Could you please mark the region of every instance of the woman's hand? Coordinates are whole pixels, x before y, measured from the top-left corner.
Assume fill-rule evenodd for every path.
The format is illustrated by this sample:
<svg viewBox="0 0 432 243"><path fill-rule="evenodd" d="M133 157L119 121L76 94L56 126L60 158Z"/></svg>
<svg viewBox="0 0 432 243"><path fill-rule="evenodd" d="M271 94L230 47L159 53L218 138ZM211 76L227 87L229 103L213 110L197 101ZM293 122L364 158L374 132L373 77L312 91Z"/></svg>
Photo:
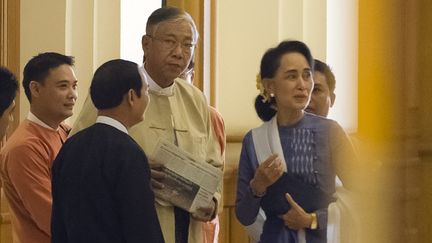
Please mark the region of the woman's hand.
<svg viewBox="0 0 432 243"><path fill-rule="evenodd" d="M311 214L305 212L302 207L295 202L291 196L287 193L285 194L286 198L291 207L288 211L288 212L284 214L279 216L284 222L285 226L286 226L291 229L296 230L307 228L310 228L313 218Z"/></svg>
<svg viewBox="0 0 432 243"><path fill-rule="evenodd" d="M258 167L255 172L254 178L251 180L250 185L253 191L259 194L263 194L269 186L276 182L276 180L280 178L284 171L282 161L277 154L273 154L262 163Z"/></svg>

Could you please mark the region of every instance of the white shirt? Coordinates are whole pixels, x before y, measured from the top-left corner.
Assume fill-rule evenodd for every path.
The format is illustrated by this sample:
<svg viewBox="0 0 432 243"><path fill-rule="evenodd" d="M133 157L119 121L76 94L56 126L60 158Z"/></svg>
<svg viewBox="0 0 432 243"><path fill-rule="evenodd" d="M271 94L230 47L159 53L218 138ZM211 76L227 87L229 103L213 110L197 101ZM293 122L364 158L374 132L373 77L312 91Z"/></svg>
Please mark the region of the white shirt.
<svg viewBox="0 0 432 243"><path fill-rule="evenodd" d="M100 123L108 125L113 127L127 134L128 134L127 128L121 123L118 121L110 117L104 116L98 116L96 120L96 123Z"/></svg>
<svg viewBox="0 0 432 243"><path fill-rule="evenodd" d="M144 64L140 67L149 85L149 90L153 93L160 96L172 96L173 94L173 85L168 86L170 87L163 88L158 85L150 76L145 69Z"/></svg>
<svg viewBox="0 0 432 243"><path fill-rule="evenodd" d="M27 119L41 126L51 130L54 131L58 131L58 128L56 129L53 128L48 125L35 116L30 110L27 116Z"/></svg>

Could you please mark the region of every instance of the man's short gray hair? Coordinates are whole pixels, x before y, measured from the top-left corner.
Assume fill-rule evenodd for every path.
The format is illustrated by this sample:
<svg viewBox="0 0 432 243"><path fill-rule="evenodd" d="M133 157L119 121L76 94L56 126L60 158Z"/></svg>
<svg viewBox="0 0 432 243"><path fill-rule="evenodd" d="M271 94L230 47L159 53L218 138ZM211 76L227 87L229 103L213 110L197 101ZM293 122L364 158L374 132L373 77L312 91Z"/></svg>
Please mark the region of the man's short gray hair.
<svg viewBox="0 0 432 243"><path fill-rule="evenodd" d="M197 42L199 35L197 28L194 21L190 15L185 11L179 8L173 7L163 7L154 11L149 17L147 21L146 30L147 35L153 35L156 31L160 23L168 21L186 20L187 21L192 25L193 31L193 42Z"/></svg>

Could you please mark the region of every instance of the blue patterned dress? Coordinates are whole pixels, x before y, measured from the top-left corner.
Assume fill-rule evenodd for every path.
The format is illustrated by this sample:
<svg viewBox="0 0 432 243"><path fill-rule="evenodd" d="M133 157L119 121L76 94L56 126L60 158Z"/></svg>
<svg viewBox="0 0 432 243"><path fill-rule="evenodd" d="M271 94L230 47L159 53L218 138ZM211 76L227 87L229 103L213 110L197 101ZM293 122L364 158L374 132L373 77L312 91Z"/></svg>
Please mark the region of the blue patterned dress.
<svg viewBox="0 0 432 243"><path fill-rule="evenodd" d="M284 175L288 174L302 183L301 187L286 188L287 192L297 193L300 189L306 198L316 196L313 191L317 189L330 199L335 192L335 175L339 176L344 183L348 176L347 163L353 161L355 156L350 141L341 127L335 121L311 114L307 112L300 121L293 125L278 128L282 148L287 166L287 171ZM261 206L266 213L267 219L264 226L260 241L264 243L291 243L298 242L297 232L286 227L278 216L289 210L282 191L278 201L274 199L274 195L267 195L262 198L253 197L249 184L254 176L258 163L251 131L244 137L240 159L237 189L236 210L237 217L242 224L250 226L255 220ZM306 243L326 243L327 207L323 206L314 210L306 210L307 206L299 204L309 213L316 212L318 219L318 229L314 230L306 229ZM281 185L278 181L268 188L268 192Z"/></svg>

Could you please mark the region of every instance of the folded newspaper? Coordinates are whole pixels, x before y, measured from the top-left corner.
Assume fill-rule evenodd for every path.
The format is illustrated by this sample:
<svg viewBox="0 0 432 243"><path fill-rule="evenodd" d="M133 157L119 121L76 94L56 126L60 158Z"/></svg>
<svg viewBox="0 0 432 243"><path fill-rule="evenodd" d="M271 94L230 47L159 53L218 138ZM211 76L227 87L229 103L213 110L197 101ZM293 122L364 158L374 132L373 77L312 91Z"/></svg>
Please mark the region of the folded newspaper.
<svg viewBox="0 0 432 243"><path fill-rule="evenodd" d="M187 211L193 213L197 213L197 208L209 206L211 202L223 175L223 172L205 161L199 161L190 154L171 143L165 140L160 139L157 144L152 157L153 160L163 165L162 170L167 176L163 179L164 188L160 189L154 188L154 192L157 198L170 203Z"/></svg>

